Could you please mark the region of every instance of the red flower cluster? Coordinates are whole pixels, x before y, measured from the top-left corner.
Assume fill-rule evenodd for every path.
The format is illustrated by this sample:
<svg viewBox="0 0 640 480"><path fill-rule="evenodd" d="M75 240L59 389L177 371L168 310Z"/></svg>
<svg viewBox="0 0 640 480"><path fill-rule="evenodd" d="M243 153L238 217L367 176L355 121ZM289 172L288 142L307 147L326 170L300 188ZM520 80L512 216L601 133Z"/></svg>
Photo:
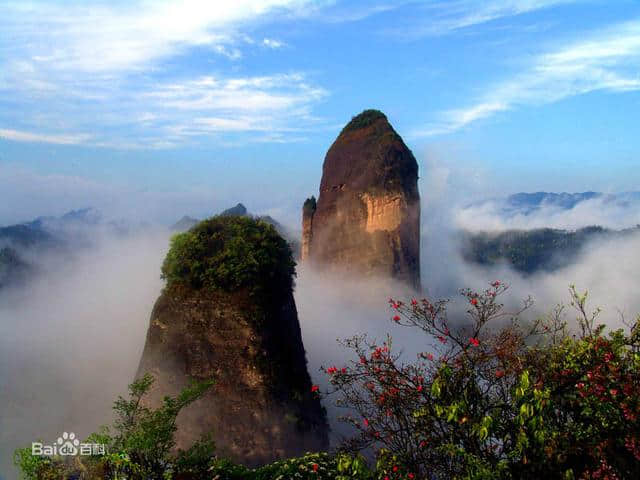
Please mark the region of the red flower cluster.
<svg viewBox="0 0 640 480"><path fill-rule="evenodd" d="M419 355L424 359L426 359L430 361L433 361L434 357L433 354L429 353L430 352L424 353L424 352Z"/></svg>
<svg viewBox="0 0 640 480"><path fill-rule="evenodd" d="M382 346L384 347L378 347L372 352L371 357L374 360L378 360L382 359L383 355L384 354L389 352L389 350L387 346Z"/></svg>

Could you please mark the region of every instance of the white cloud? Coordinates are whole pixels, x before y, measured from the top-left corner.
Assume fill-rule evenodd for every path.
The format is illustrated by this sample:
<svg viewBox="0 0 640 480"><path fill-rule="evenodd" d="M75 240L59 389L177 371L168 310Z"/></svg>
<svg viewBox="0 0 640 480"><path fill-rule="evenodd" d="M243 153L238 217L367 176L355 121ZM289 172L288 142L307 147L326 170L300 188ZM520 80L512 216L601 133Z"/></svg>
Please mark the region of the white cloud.
<svg viewBox="0 0 640 480"><path fill-rule="evenodd" d="M640 224L640 213L638 200L628 199L615 199L605 196L580 202L570 209L551 204L544 204L538 209L531 212L516 212L508 214L504 213L505 203L500 201L489 201L472 205L457 210L454 215L454 222L457 228L472 231L503 231L509 229L518 229L553 228L574 230L589 226L596 225L614 229L623 229L632 227Z"/></svg>
<svg viewBox="0 0 640 480"><path fill-rule="evenodd" d="M231 3L196 0L151 2L142 0L128 3L6 3L0 5L0 99L15 106L0 121L13 128L2 130L2 137L8 140L86 145L113 148L171 148L200 134L210 133L211 129L195 128L197 118L220 118L219 124L230 127L215 130L246 133L264 129L253 124L272 125L276 132L294 124L299 128L312 125L309 113L312 105L327 95L326 91L310 84L302 73L278 73L263 75L240 75L212 62L239 61L244 55L242 48L256 44L243 30L250 30L252 24L278 16L298 14L310 0L241 0ZM283 42L266 36L261 45L268 48L282 48ZM261 141L282 141L282 137L261 135ZM198 61L191 63L192 49L197 49ZM189 59L189 69L183 68L184 59ZM245 119L256 117L247 128ZM55 125L56 133L45 131ZM91 137L85 134L87 130L96 133ZM11 111L21 111L17 118Z"/></svg>
<svg viewBox="0 0 640 480"><path fill-rule="evenodd" d="M454 0L445 2L429 0L423 3L426 13L418 26L410 26L404 25L402 30L393 30L395 34L408 38L415 38L423 36L444 35L463 29L486 23L503 18L517 16L539 10L558 6L564 4L576 3L581 0Z"/></svg>
<svg viewBox="0 0 640 480"><path fill-rule="evenodd" d="M312 87L307 84L301 74L219 79L211 76L202 77L180 83L159 86L145 96L161 101L163 106L179 110L198 110L203 111L222 110L237 112L248 112L257 113L267 111L281 111L318 100L326 96L326 91L320 88Z"/></svg>
<svg viewBox="0 0 640 480"><path fill-rule="evenodd" d="M363 5L357 5L354 3L340 5L332 11L324 11L320 19L329 23L337 23L358 22L369 18L376 15L397 9L410 2L410 0L396 0L392 2L384 2L378 3L370 0Z"/></svg>
<svg viewBox="0 0 640 480"><path fill-rule="evenodd" d="M431 136L449 133L457 130L474 121L488 117L498 112L507 110L509 106L501 102L487 102L478 104L466 109L451 110L444 113L445 121L438 124L435 124L419 130L412 132L410 136Z"/></svg>
<svg viewBox="0 0 640 480"><path fill-rule="evenodd" d="M37 142L57 144L68 145L83 144L92 137L86 134L48 134L36 133L0 128L0 138L21 142Z"/></svg>
<svg viewBox="0 0 640 480"><path fill-rule="evenodd" d="M287 45L283 42L275 39L268 38L264 38L262 42L262 45L268 48L275 49L281 48Z"/></svg>
<svg viewBox="0 0 640 480"><path fill-rule="evenodd" d="M185 0L180 2L162 1L152 2L100 3L96 5L70 4L29 4L9 3L0 8L3 18L2 27L18 48L31 54L24 57L33 59L40 65L58 71L110 72L144 68L154 61L174 55L184 48L195 46L209 47L221 54L236 57L239 52L227 48L235 43L237 25L283 10L296 10L305 5L308 0L240 0L232 2L214 2L203 0Z"/></svg>
<svg viewBox="0 0 640 480"><path fill-rule="evenodd" d="M478 120L489 117L499 112L523 106L535 106L555 102L565 98L595 91L622 92L640 90L640 77L637 72L640 65L640 21L636 20L606 29L558 50L537 56L528 69L512 78L489 87L486 93L475 103L465 108L444 112L440 121L411 133L414 137L435 135L452 132Z"/></svg>
<svg viewBox="0 0 640 480"><path fill-rule="evenodd" d="M281 75L226 78L205 76L153 87L142 99L155 111L159 118L170 117L172 122L163 128L169 139L179 142L191 138L214 133L229 133L268 132L252 140L263 142L274 142L299 141L299 136L282 136L284 132L302 131L319 124L310 114L313 105L326 97L327 93L324 89L310 85L302 73L279 74Z"/></svg>

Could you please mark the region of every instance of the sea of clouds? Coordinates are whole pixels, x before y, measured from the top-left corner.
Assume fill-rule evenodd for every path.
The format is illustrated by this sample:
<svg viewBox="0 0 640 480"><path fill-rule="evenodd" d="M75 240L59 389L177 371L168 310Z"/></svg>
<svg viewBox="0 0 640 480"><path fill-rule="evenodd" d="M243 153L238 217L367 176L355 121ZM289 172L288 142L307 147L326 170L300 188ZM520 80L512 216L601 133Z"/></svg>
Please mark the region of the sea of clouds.
<svg viewBox="0 0 640 480"><path fill-rule="evenodd" d="M53 253L36 258L42 271L28 286L0 291L0 472L8 479L17 475L10 465L13 450L36 440L53 441L62 431L73 431L81 438L112 420L111 404L118 395L124 394L136 371L144 343L151 310L163 286L159 269L167 250L170 233L166 227L145 227L121 235L98 229L89 246L77 250L74 255L61 257ZM456 301L460 287L480 289L497 278L511 285L505 300L506 308L518 308L524 298L531 296L536 304L526 315L530 318L550 312L558 302L567 302L569 284L590 292L590 305L604 308L600 318L614 329L622 325L621 318L633 319L640 310L640 255L640 234L590 243L574 264L551 273L539 273L524 277L503 264L489 268L464 263L459 251L461 229L495 231L508 228L554 227L571 229L598 223L612 228L628 228L640 223L639 210L597 200L586 201L569 210L543 207L528 215L504 217L497 202L475 204L460 195L459 175L454 167L424 160L420 186L423 201L421 265L423 290L416 293L397 283L372 279L349 279L315 272L299 265L295 295L312 380L326 389L326 376L319 371L321 366L342 365L355 358L336 341L364 332L381 342L391 333L396 348L403 350L406 360L431 347L423 336L412 330L392 323L387 299L421 296L452 299L451 316L464 322L465 303ZM333 406L332 395L325 400L334 430L334 444L345 431L335 419L341 412Z"/></svg>

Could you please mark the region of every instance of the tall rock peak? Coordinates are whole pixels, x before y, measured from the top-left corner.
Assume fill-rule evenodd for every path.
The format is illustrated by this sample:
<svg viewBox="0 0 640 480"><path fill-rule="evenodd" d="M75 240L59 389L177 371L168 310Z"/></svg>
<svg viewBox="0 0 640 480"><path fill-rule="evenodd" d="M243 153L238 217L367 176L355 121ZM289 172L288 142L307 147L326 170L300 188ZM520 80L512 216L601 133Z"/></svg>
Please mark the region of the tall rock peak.
<svg viewBox="0 0 640 480"><path fill-rule="evenodd" d="M303 207L303 242L308 241L307 253L303 258L319 268L333 267L360 274L380 275L398 279L418 289L420 282L419 239L420 201L417 183L418 177L418 166L414 156L383 113L377 110L365 110L350 121L343 129L326 154L316 208L311 213Z"/></svg>
<svg viewBox="0 0 640 480"><path fill-rule="evenodd" d="M303 205L302 224L302 242L300 260L304 261L309 258L310 252L310 248L312 239L313 219L317 206L316 198L313 196L306 199Z"/></svg>
<svg viewBox="0 0 640 480"><path fill-rule="evenodd" d="M175 396L193 379L214 379L214 386L205 396L183 410L177 420L176 442L178 448L187 448L204 434L211 434L219 454L251 466L328 447L328 430L325 414L318 397L311 392L311 386L293 292L295 269L290 247L271 225L249 217L219 216L201 222L190 230L174 237L162 269L167 285L153 308L145 345L137 375L151 373L156 379L148 401L153 406L160 403L165 395Z"/></svg>

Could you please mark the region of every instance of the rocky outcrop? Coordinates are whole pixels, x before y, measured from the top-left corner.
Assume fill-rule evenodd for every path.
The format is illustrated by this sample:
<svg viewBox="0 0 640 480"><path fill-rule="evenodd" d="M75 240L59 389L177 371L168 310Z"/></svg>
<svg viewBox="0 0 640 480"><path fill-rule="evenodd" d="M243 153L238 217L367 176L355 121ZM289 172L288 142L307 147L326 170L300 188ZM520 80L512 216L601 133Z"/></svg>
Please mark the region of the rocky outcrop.
<svg viewBox="0 0 640 480"><path fill-rule="evenodd" d="M317 206L315 197L312 196L306 200L303 206L302 225L302 241L300 257L300 261L305 261L309 257L312 238L313 218Z"/></svg>
<svg viewBox="0 0 640 480"><path fill-rule="evenodd" d="M227 209L220 213L220 215L225 216L244 216L248 214L246 207L241 203L239 203L232 207Z"/></svg>
<svg viewBox="0 0 640 480"><path fill-rule="evenodd" d="M420 199L417 185L418 165L412 153L389 123L385 115L375 110L368 110L354 118L342 131L326 154L318 201L314 209L303 208L303 259L320 268L337 268L360 274L381 275L398 279L416 288L420 285L419 257L420 243L419 227L420 217Z"/></svg>
<svg viewBox="0 0 640 480"><path fill-rule="evenodd" d="M252 466L310 451L322 450L328 446L328 429L324 411L316 394L312 392L292 288L291 278L269 278L261 270L273 272L274 268L263 255L280 248L290 262L291 253L286 243L271 226L249 218L227 217L222 222L233 224L231 228L216 228L210 244L201 241L206 257L201 259L198 252L180 252L175 258L196 258L214 270L221 271L215 261L209 262L209 258L232 258L225 271L236 269L229 278L246 278L242 267L236 266L246 253L241 251L236 258L233 251L216 243L221 236L235 246L241 241L237 236L247 224L250 228L244 238L263 265L257 265L256 279L264 279L265 285L240 283L229 289L224 278L214 285L204 281L202 287L196 288L192 282L174 280L166 266L171 257L171 250L162 271L170 281L153 308L144 350L138 371L138 377L150 372L156 379L148 398L149 405L157 405L165 395L175 396L194 379L215 379L214 387L200 399L183 410L178 417L176 439L178 448L186 448L205 434L212 434L219 455ZM184 235L195 235L202 239L208 232L199 225ZM267 245L262 255L257 250Z"/></svg>

